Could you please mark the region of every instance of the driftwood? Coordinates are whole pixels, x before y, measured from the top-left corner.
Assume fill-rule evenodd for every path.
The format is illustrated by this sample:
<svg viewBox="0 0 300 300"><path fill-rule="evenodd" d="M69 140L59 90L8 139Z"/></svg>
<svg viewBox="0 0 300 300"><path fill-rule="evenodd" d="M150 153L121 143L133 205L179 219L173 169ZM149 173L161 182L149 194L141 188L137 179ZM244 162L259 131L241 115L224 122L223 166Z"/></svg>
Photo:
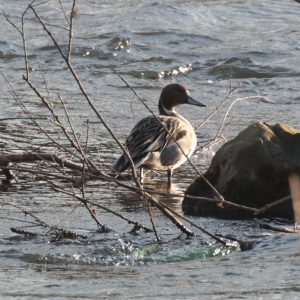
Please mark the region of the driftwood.
<svg viewBox="0 0 300 300"><path fill-rule="evenodd" d="M56 226L52 226L47 223L39 218L37 215L31 212L13 204L7 203L6 204L14 207L20 210L24 214L29 216L34 220L34 224L37 226L47 229L47 233L43 235L54 235L54 239L57 240L68 238L68 239L81 238L86 239L84 238L88 238L85 236L72 231L63 229ZM36 237L41 235L35 232L31 232L24 230L21 228L11 228L11 231L15 233L23 235L32 237Z"/></svg>
<svg viewBox="0 0 300 300"><path fill-rule="evenodd" d="M261 224L260 222L260 227L266 229L267 229L278 232L289 233L295 233L299 234L300 232L300 230L296 228L284 227L280 226L276 226L266 223L262 222Z"/></svg>

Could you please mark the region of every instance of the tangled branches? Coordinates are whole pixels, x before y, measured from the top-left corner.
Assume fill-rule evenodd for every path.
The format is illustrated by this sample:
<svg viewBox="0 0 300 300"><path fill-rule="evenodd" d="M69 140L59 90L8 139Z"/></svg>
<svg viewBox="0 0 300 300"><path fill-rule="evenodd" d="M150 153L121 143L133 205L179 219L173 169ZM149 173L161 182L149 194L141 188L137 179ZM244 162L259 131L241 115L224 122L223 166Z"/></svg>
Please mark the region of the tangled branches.
<svg viewBox="0 0 300 300"><path fill-rule="evenodd" d="M39 9L45 2L32 1L23 12L19 26L4 12L5 19L16 29L21 38L24 55L24 70L23 79L29 91L34 95L46 112L46 117L37 116L26 105L4 74L2 75L14 99L26 117L47 142L37 145L31 144L17 153L0 152L0 166L5 177L4 183L9 184L14 178L14 172L32 174L35 179L42 179L55 191L67 195L82 204L96 225L99 232L106 232L110 229L98 219L92 207L96 207L107 212L115 217L125 220L131 226L130 230L135 232L141 229L155 234L156 240L160 239L152 212L153 207L159 209L180 231L188 236L195 236L199 234L187 226L190 226L207 235L222 245L226 245L226 240L217 236L174 210L173 208L159 200L152 191L141 185L133 162L127 150L104 118L85 86L73 65L72 55L73 33L74 20L78 15L77 2L73 0L70 6L70 12L66 11L61 1L58 1L61 13L65 22L65 26L50 23L45 21ZM67 103L66 98L58 91L52 92L46 79L45 73L40 66L39 71L40 77L33 76L28 44L31 40L27 38L28 33L26 28L27 22L38 24L47 38L52 44L63 63L70 78L71 85L76 87L85 106L92 112L99 123L103 126L110 138L126 155L131 164L132 182L123 181L116 178L109 166L100 164L90 152L89 136L90 132L90 119L86 123L85 134L79 134L72 117L69 112L70 107ZM86 191L86 185L88 181L98 181L110 188L124 188L137 194L147 205L151 227L100 204L102 199L92 200ZM46 228L58 238L76 236L68 231L49 224L27 210L18 207L25 215L30 215L39 226ZM212 144L222 140L225 121L232 106L236 101L246 99L267 100L261 97L256 96L236 99L225 114L215 138L198 150L199 152ZM114 69L113 71L133 93L138 100L153 114L152 110L148 106L122 75ZM231 97L238 87L230 87L229 93L212 114L205 119L198 127L203 126ZM213 185L207 182L216 195L216 199L207 199L207 201L213 201L218 205L236 205L226 201ZM51 28L57 28L63 31L65 35L62 44ZM35 236L36 233L14 228L17 233ZM188 159L190 164L197 175L203 177L201 171ZM253 213L259 213L256 209L252 209ZM171 195L166 192L165 196Z"/></svg>

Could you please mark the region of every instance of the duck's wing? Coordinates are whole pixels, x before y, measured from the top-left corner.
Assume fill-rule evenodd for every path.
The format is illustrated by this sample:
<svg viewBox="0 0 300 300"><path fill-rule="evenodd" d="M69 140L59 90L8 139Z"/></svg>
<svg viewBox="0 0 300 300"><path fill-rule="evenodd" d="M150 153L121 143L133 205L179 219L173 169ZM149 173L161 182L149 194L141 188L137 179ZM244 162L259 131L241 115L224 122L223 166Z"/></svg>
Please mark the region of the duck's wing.
<svg viewBox="0 0 300 300"><path fill-rule="evenodd" d="M130 133L126 141L126 146L136 167L139 167L149 156L153 152L160 152L173 140L168 133L161 124L162 123L168 130L171 134L175 133L178 127L178 123L176 118L164 117L158 117L158 119L152 116L150 116L143 119L137 123ZM123 154L115 164L114 169L120 173L126 170L130 165L130 164L125 154Z"/></svg>
<svg viewBox="0 0 300 300"><path fill-rule="evenodd" d="M140 163L134 158L139 158L138 160L145 158L152 152L160 152L172 141L171 137L165 129L166 128L172 135L176 133L178 127L178 123L177 118L165 117L160 117L156 118L151 116L141 120L132 130L126 141L126 146L130 153L135 163Z"/></svg>

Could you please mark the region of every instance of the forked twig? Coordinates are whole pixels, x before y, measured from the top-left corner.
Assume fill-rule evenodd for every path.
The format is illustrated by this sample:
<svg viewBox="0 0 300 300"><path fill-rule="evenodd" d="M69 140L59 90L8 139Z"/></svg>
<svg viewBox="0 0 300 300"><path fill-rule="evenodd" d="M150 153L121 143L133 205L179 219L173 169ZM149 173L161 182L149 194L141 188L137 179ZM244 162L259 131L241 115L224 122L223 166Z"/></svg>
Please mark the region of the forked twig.
<svg viewBox="0 0 300 300"><path fill-rule="evenodd" d="M236 86L232 87L230 82L230 84L229 91L225 98L221 101L218 105L203 121L198 124L194 125L195 129L198 129L205 125L224 105L230 98L235 91L240 88L240 86Z"/></svg>
<svg viewBox="0 0 300 300"><path fill-rule="evenodd" d="M47 223L41 219L31 212L27 210L26 210L19 206L11 203L7 203L5 204L16 208L26 215L28 215L35 221L37 225L41 226L43 228L49 229L48 234L52 232L54 232L56 237L56 239L67 238L73 238L77 237L86 238L86 236L75 233L71 231L60 228L59 228L56 226L52 226Z"/></svg>
<svg viewBox="0 0 300 300"><path fill-rule="evenodd" d="M93 201L88 200L72 192L67 191L53 184L52 185L55 190L73 197L74 198L80 201L80 202L90 204L101 209L110 213L124 220L130 224L132 224L139 228L141 228L148 232L152 232L152 229L149 228L143 225L136 221L134 221L128 218L123 215L112 210L108 208Z"/></svg>
<svg viewBox="0 0 300 300"><path fill-rule="evenodd" d="M103 125L108 132L114 140L123 151L127 157L130 163L134 178L137 186L141 187L135 168L134 163L129 153L126 148L122 145L111 129L104 120L95 106L91 98L90 98L78 76L67 57L64 54L62 49L55 38L54 37L47 27L45 23L40 17L36 10L35 11L34 7L30 6L31 9L39 22L42 26L44 30L47 34L54 44L56 48L65 62L68 68L79 88L81 92L87 101L89 105Z"/></svg>

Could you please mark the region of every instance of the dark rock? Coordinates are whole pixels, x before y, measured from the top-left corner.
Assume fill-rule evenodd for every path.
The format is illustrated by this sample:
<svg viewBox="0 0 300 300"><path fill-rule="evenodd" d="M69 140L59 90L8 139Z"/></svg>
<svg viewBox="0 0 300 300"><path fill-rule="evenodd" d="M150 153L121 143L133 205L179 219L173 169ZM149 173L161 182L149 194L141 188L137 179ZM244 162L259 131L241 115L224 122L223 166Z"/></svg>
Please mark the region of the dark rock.
<svg viewBox="0 0 300 300"><path fill-rule="evenodd" d="M211 182L226 200L239 204L255 208L259 208L265 205L281 198L289 194L288 176L292 173L300 174L300 131L292 128L287 125L279 124L273 126L261 122L257 122L252 124L232 140L224 144L217 152L204 176ZM201 216L209 216L225 218L249 218L254 217L252 213L239 209L230 207L225 205L223 209L214 203L187 198L188 195L214 198L216 195L202 178L199 178L188 187L183 203L183 209L186 213ZM293 219L293 211L291 201L288 201L267 211L263 216L279 217Z"/></svg>

